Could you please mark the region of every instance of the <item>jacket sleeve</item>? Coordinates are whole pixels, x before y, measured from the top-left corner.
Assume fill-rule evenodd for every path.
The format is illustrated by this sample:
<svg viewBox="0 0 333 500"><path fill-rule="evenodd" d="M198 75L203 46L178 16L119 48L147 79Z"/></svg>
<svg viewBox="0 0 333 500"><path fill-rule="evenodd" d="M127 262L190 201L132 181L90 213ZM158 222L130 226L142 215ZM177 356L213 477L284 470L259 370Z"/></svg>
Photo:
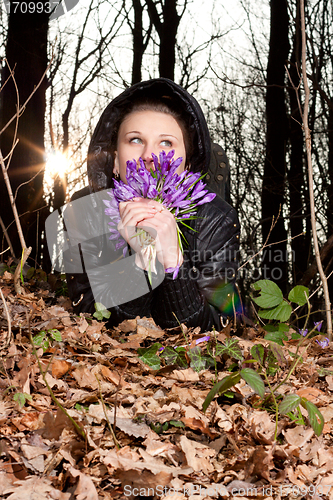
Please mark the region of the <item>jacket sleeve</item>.
<svg viewBox="0 0 333 500"><path fill-rule="evenodd" d="M107 197L104 193L99 193L93 197L78 198L71 201L64 211L63 219L66 242L63 258L68 286L69 293L75 313L87 312L93 314L95 310L95 303L101 303L111 311L110 325L115 325L125 319L130 319L138 316L150 316L150 305L152 293L152 289L146 273L135 265L135 255L127 255L123 259L123 252L114 241L109 239L110 234L104 212L103 199ZM153 277L153 287L158 285L162 280L164 276Z"/></svg>
<svg viewBox="0 0 333 500"><path fill-rule="evenodd" d="M126 319L132 319L138 316L151 316L150 305L153 292L146 273L135 265L134 258L126 257L122 266L118 268L102 259L105 249L101 252L100 247L96 241L87 241L82 246L81 253L85 273L70 273L66 275L69 293L75 313L87 312L93 314L95 310L95 303L100 302L112 313L107 326L114 326Z"/></svg>
<svg viewBox="0 0 333 500"><path fill-rule="evenodd" d="M214 204L206 204L202 210L198 212L198 218L195 222L194 231L188 231L186 235L190 245L184 256L184 261L175 280L172 279L172 274L166 274L164 281L154 292L152 307L152 315L156 323L163 328L171 328L178 325L177 319L189 326L200 326L204 332L214 327L221 331L221 318L233 315L238 298L234 285L238 265L237 254L239 247L239 224L236 211L226 203L219 199Z"/></svg>

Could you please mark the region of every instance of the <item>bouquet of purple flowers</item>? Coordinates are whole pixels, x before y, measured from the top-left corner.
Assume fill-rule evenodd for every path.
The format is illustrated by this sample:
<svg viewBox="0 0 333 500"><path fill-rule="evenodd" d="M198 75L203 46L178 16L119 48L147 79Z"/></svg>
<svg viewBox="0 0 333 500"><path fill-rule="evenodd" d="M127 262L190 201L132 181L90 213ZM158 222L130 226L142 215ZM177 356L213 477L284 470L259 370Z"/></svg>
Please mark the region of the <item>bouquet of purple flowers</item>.
<svg viewBox="0 0 333 500"><path fill-rule="evenodd" d="M117 239L116 249L125 247L123 253L125 257L127 244L118 232L117 227L120 220L119 207L120 202L129 201L136 197L153 199L161 204L174 215L177 225L179 249L183 253L182 239L187 242L179 226L180 223L192 230L185 221L196 218L196 208L201 205L212 201L217 194L207 192L206 185L201 181L205 174L184 171L179 175L175 173L182 161L181 157L173 161L174 149L167 154L163 151L157 156L152 154L155 170L147 170L141 157L138 166L135 160L127 161L126 183L114 180L114 189L108 192L111 200L103 200L106 206L105 214L111 217L109 224L111 233L110 240ZM139 240L144 253L148 259L149 265L148 275L151 283L151 271L156 272L155 264L156 254L154 240L146 231L140 230L135 235ZM174 268L167 268L165 272L173 272L173 280L178 276L179 264Z"/></svg>

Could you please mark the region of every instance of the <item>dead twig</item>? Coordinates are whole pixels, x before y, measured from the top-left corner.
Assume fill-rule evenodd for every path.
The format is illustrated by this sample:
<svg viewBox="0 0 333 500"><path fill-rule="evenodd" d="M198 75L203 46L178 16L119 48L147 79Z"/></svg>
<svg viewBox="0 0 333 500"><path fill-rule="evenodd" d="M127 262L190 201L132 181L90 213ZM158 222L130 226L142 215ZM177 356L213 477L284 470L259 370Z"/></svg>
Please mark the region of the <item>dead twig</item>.
<svg viewBox="0 0 333 500"><path fill-rule="evenodd" d="M11 186L10 181L4 161L3 156L1 150L0 151L0 162L3 173L3 174L7 189L10 199L13 211L18 232L19 237L22 248L22 249L26 249L26 245L22 230L21 223L20 225L19 217L15 203L15 202Z"/></svg>
<svg viewBox="0 0 333 500"><path fill-rule="evenodd" d="M6 349L9 345L11 341L12 338L11 321L10 315L5 298L2 291L1 286L0 288L0 293L3 304L4 304L4 308L6 316L8 328L8 332L7 337L3 345L1 347L0 345L0 350Z"/></svg>
<svg viewBox="0 0 333 500"><path fill-rule="evenodd" d="M280 244L281 243L288 242L304 234L303 232L290 238L276 242L267 244L269 243L268 242L270 235L276 224L280 215L281 210L281 206L278 214L275 220L274 221L274 217L273 217L270 229L267 237L265 242L260 249L243 264L237 269L237 272L241 270L244 267L256 257L264 250L269 247Z"/></svg>
<svg viewBox="0 0 333 500"><path fill-rule="evenodd" d="M25 109L27 104L31 99L40 86L44 78L52 63L54 56L53 52L51 55L50 61L48 65L38 83L34 88L34 89L24 103L20 107L17 112L7 123L2 129L0 132L0 135L5 131L12 122L16 119L17 115L20 116ZM13 77L13 74L11 69L9 68L11 73L11 77Z"/></svg>
<svg viewBox="0 0 333 500"><path fill-rule="evenodd" d="M3 221L0 215L0 225L2 229L4 235L9 246L10 252L11 252L11 256L15 259L15 254L13 249L12 244L5 226ZM2 252L1 254L4 253L6 252Z"/></svg>
<svg viewBox="0 0 333 500"><path fill-rule="evenodd" d="M308 163L308 174L309 186L310 208L311 216L312 236L316 260L319 274L322 282L325 302L327 326L327 333L329 340L332 340L332 318L331 305L328 287L327 279L324 272L321 260L316 227L316 218L314 194L312 157L311 154L311 135L308 123L308 112L310 96L310 93L306 71L306 42L305 19L305 13L304 0L301 0L300 4L301 16L302 49L302 74L304 86L305 97L302 121L304 131L307 157Z"/></svg>

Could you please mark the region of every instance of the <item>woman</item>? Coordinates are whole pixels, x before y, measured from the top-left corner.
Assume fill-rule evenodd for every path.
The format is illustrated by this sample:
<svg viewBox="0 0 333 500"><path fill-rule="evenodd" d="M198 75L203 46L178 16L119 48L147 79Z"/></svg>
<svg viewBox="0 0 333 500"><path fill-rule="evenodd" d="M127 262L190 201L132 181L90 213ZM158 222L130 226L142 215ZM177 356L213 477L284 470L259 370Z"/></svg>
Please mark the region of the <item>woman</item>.
<svg viewBox="0 0 333 500"><path fill-rule="evenodd" d="M69 293L76 312L94 312L94 302L100 302L109 307L111 297L122 288L122 300L115 300L111 309L110 326L137 316L152 316L157 324L164 329L177 326L178 322L208 330L214 327L220 330L223 318L233 314L238 300L233 288L237 267L237 254L239 246L239 225L236 211L217 196L214 200L198 207L196 219L188 222L192 229L181 228L188 243L183 256L179 249L174 216L156 201L140 198L119 205L121 220L117 228L131 250L137 252L126 270L122 269L122 280L118 281L105 271L112 243L108 238L106 229L102 237L85 237L80 253L84 258L82 273L67 272ZM134 85L112 101L102 114L91 141L88 154L89 191L85 188L72 197L74 201L91 192L93 199L82 220L72 217L71 225L74 221L86 231L89 227L93 236L96 225L105 225L105 218L96 195L102 190L112 187L115 176L126 182L126 160L142 158L148 171L152 166L152 153L175 151L175 158L182 157L177 174L188 168L192 172L206 172L209 164L211 146L207 125L201 109L196 100L174 82L161 78ZM158 271L151 288L141 288L139 276L146 275L148 263L143 259L137 244L137 238L133 238L136 228L143 227L156 238ZM126 302L127 292L135 290L136 298ZM177 278L173 280L173 273L165 272L176 267L180 268ZM69 262L76 258L70 250L65 259Z"/></svg>

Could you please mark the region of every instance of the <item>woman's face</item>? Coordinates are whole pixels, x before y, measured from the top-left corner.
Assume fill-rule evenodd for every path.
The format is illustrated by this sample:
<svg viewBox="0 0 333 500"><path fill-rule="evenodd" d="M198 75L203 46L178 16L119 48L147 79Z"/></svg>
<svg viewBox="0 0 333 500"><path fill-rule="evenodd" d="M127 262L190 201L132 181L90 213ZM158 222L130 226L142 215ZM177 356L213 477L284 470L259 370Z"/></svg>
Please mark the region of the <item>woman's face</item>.
<svg viewBox="0 0 333 500"><path fill-rule="evenodd" d="M128 115L121 124L119 129L117 143L117 151L115 151L114 174L120 174L121 181L126 182L126 161L135 159L137 162L141 156L148 170L155 167L154 166L151 154L158 155L163 150L167 153L174 148L175 152L174 159L182 156L183 160L176 172L179 174L184 171L186 160L186 154L184 140L182 130L173 116L165 113L154 111L137 111Z"/></svg>

